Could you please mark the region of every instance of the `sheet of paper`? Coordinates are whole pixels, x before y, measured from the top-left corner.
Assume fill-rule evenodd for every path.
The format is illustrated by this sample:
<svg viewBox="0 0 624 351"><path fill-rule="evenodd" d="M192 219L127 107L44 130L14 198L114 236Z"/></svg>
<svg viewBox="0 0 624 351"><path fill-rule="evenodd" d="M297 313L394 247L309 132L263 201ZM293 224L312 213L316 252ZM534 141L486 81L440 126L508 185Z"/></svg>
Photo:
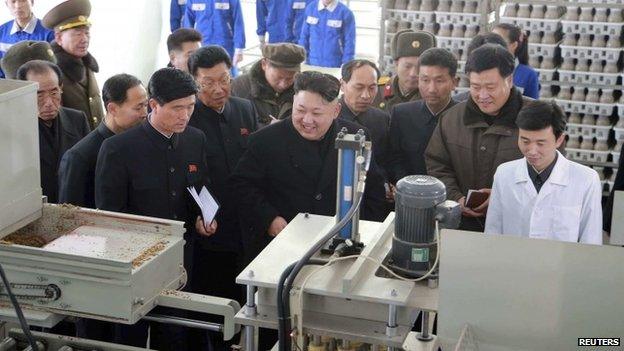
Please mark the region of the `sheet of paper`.
<svg viewBox="0 0 624 351"><path fill-rule="evenodd" d="M219 204L217 202L204 185L199 193L199 195L194 187L188 187L187 189L194 199L200 208L202 213L202 217L204 222L206 226L210 224L214 219L219 208Z"/></svg>

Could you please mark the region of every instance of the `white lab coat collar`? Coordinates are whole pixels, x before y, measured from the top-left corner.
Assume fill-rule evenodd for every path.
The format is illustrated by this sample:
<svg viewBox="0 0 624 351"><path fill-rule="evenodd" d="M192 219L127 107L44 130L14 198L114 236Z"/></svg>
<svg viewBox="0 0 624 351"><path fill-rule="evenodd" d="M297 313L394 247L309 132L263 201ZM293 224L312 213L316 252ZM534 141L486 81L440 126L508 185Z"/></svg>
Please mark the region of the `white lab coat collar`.
<svg viewBox="0 0 624 351"><path fill-rule="evenodd" d="M567 186L569 179L569 165L570 161L565 158L557 149L556 151L558 155L556 163L551 173L546 182L563 186ZM523 167L517 167L515 174L515 183L530 182L530 177L528 173L528 170L526 158L523 158L525 162Z"/></svg>
<svg viewBox="0 0 624 351"><path fill-rule="evenodd" d="M22 28L23 31L29 34L33 34L34 31L37 23L37 18L36 18L33 13L29 22L23 30ZM20 31L20 29L18 25L16 19L15 21L14 19L12 28L10 34L12 35Z"/></svg>
<svg viewBox="0 0 624 351"><path fill-rule="evenodd" d="M320 11L324 9L326 9L330 12L333 12L336 8L338 4L338 0L333 0L326 8L323 4L323 0L319 0L318 5L318 11Z"/></svg>

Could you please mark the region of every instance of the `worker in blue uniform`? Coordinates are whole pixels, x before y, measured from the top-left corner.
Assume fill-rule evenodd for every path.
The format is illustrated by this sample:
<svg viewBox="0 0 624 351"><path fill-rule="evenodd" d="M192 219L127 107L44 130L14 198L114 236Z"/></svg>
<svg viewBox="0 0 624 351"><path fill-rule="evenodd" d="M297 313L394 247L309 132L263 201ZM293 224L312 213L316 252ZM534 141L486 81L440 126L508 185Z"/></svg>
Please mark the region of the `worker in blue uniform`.
<svg viewBox="0 0 624 351"><path fill-rule="evenodd" d="M256 3L257 35L262 46L267 42L270 43L276 43L285 42L287 37L286 26L287 4L289 0L257 0ZM268 40L266 40L266 33L268 33Z"/></svg>
<svg viewBox="0 0 624 351"><path fill-rule="evenodd" d="M183 21L185 13L187 0L171 0L170 7L170 25L171 33L183 26Z"/></svg>
<svg viewBox="0 0 624 351"><path fill-rule="evenodd" d="M242 10L239 0L187 0L186 9L184 20L184 26L198 30L203 36L202 46L211 45L220 45L226 50L232 59L232 74L236 76L236 65L243 59L243 50L245 47L245 30Z"/></svg>
<svg viewBox="0 0 624 351"><path fill-rule="evenodd" d="M500 35L506 41L508 50L515 56L516 64L513 74L513 84L521 91L523 96L530 97L534 99L538 99L540 89L538 72L529 65L528 40L526 33L523 32L521 28L515 25L507 23L499 23L492 28L492 32Z"/></svg>
<svg viewBox="0 0 624 351"><path fill-rule="evenodd" d="M300 38L301 30L304 20L305 10L308 5L314 1L312 0L288 0L287 4L286 21L286 41L293 43L298 43Z"/></svg>
<svg viewBox="0 0 624 351"><path fill-rule="evenodd" d="M355 20L352 11L345 5L336 0L315 0L306 7L301 35L298 43L305 48L308 54L307 63L311 65L326 67L338 67L354 58L355 50Z"/></svg>
<svg viewBox="0 0 624 351"><path fill-rule="evenodd" d="M14 19L5 23L0 26L0 58L2 58L8 49L13 45L19 42L27 40L42 41L52 42L54 39L54 32L43 27L40 19L36 18L32 10L34 0L7 0L6 4L11 14ZM0 78L5 78L5 74L0 69Z"/></svg>

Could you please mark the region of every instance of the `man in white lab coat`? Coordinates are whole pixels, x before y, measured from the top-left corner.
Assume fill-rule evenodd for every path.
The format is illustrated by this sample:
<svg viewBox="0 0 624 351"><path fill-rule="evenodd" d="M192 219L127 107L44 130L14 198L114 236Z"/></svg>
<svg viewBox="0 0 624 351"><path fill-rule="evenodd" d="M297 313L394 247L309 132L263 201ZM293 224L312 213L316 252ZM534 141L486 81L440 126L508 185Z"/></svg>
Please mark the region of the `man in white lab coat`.
<svg viewBox="0 0 624 351"><path fill-rule="evenodd" d="M516 121L519 131L518 145L525 158L500 164L495 174L490 201L486 219L485 233L509 235L583 243L602 244L602 216L601 201L602 189L597 172L590 168L568 160L557 150L565 140L565 114L554 102L534 101L521 110Z"/></svg>

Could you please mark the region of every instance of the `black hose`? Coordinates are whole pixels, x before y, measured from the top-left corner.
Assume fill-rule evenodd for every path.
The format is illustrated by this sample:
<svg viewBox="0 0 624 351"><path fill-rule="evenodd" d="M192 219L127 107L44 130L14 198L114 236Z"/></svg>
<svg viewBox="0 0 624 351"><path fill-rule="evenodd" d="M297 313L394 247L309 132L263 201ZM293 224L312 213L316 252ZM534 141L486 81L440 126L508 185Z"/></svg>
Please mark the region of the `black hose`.
<svg viewBox="0 0 624 351"><path fill-rule="evenodd" d="M292 271L296 264L296 262L294 262L285 268L280 276L277 289L277 300L278 322L278 344L281 350L282 345L284 345L289 342L289 336L285 333L287 328L285 322L288 316L284 314L284 306L283 301L281 297L284 289L284 284L288 276Z"/></svg>
<svg viewBox="0 0 624 351"><path fill-rule="evenodd" d="M353 203L351 207L344 217L322 238L311 247L295 265L291 270L286 281L286 286L280 295L278 292L278 299L281 298L284 318L283 322L278 322L278 328L284 327L284 330L278 335L288 336L292 330L290 323L290 292L297 275L315 253L323 247L327 241L331 239L350 221L357 211L362 202L363 196L363 189L358 194L357 200ZM279 351L292 351L291 342L286 339L286 343L280 338L279 347ZM285 271L281 274L284 275ZM277 287L279 289L281 285Z"/></svg>
<svg viewBox="0 0 624 351"><path fill-rule="evenodd" d="M287 278L296 264L296 262L294 262L285 268L280 277L277 289L277 293L278 329L278 336L279 344L290 342L289 338L289 334L286 334L287 325L286 323L290 320L290 316L284 314L284 305L281 296L283 292L284 285ZM317 259L310 259L309 262L310 264L319 265L324 265L328 261Z"/></svg>
<svg viewBox="0 0 624 351"><path fill-rule="evenodd" d="M24 334L27 339L30 346L34 351L39 351L36 341L33 335L30 330L27 322L24 316L21 308L16 298L11 289L10 284L7 278L4 270L1 264L0 266L0 276L2 281L6 288L7 294L14 308L22 330Z"/></svg>

